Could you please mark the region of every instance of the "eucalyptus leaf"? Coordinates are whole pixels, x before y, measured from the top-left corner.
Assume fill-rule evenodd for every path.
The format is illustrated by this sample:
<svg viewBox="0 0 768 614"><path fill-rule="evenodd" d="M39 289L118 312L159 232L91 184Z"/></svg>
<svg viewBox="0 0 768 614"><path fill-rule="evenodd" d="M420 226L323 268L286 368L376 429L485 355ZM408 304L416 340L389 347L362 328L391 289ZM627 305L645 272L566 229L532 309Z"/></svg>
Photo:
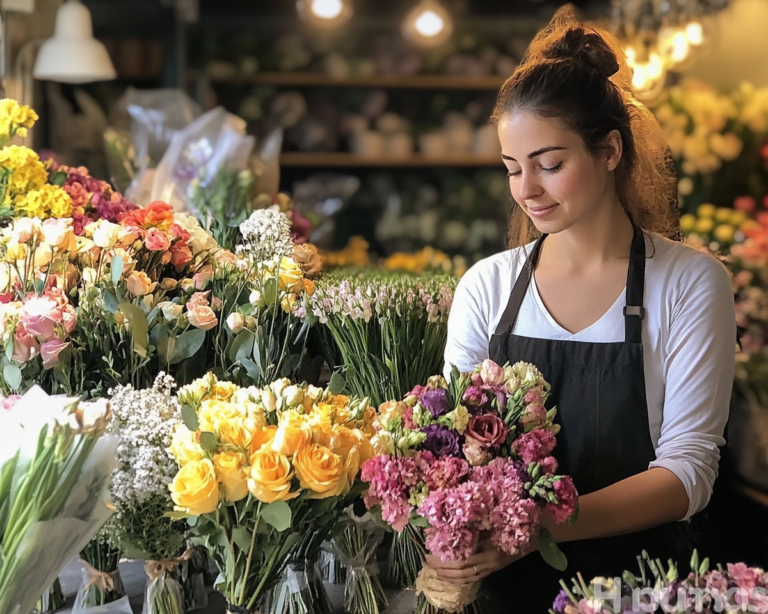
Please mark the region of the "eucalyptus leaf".
<svg viewBox="0 0 768 614"><path fill-rule="evenodd" d="M218 445L217 439L214 433L208 432L202 432L200 436L200 444L203 450L211 452L215 451L217 449Z"/></svg>
<svg viewBox="0 0 768 614"><path fill-rule="evenodd" d="M329 385L329 389L332 394L336 395L341 393L344 389L346 385L346 381L344 377L338 372L334 372L330 380Z"/></svg>
<svg viewBox="0 0 768 614"><path fill-rule="evenodd" d="M22 382L22 374L21 370L18 366L11 364L7 364L3 369L3 376L6 384L12 389L19 392Z"/></svg>
<svg viewBox="0 0 768 614"><path fill-rule="evenodd" d="M232 363L236 363L241 362L243 358L247 358L252 352L255 337L253 332L247 329L243 329L235 338L231 346L229 353L229 357Z"/></svg>
<svg viewBox="0 0 768 614"><path fill-rule="evenodd" d="M120 311L125 315L129 322L133 337L134 351L140 355L145 356L148 343L148 323L147 316L142 309L129 303L123 303L119 305Z"/></svg>
<svg viewBox="0 0 768 614"><path fill-rule="evenodd" d="M266 305L272 305L276 302L278 293L278 286L277 281L273 276L264 282L263 287L263 295Z"/></svg>
<svg viewBox="0 0 768 614"><path fill-rule="evenodd" d="M564 571L567 567L567 559L564 553L560 550L551 533L546 528L541 528L539 535L539 550L544 561L553 568L559 571Z"/></svg>
<svg viewBox="0 0 768 614"><path fill-rule="evenodd" d="M124 263L122 259L119 255L114 255L111 266L111 280L113 285L116 286L118 285L122 276L124 269Z"/></svg>
<svg viewBox="0 0 768 614"><path fill-rule="evenodd" d="M176 364L193 356L200 350L205 340L205 331L200 329L192 329L183 333L176 338L175 350L170 364Z"/></svg>
<svg viewBox="0 0 768 614"><path fill-rule="evenodd" d="M257 364L250 360L246 358L241 358L240 363L246 371L249 377L254 383L258 383L262 378L262 374L261 367Z"/></svg>
<svg viewBox="0 0 768 614"><path fill-rule="evenodd" d="M196 413L194 409L188 405L183 405L181 409L182 417L183 421L185 425L190 431L194 432L198 430L199 426L199 421Z"/></svg>
<svg viewBox="0 0 768 614"><path fill-rule="evenodd" d="M261 519L268 524L275 528L277 531L282 532L291 527L292 521L292 512L290 506L284 501L273 502L262 507L261 514Z"/></svg>
<svg viewBox="0 0 768 614"><path fill-rule="evenodd" d="M112 314L116 314L119 308L119 303L117 298L112 292L108 290L104 290L102 294L104 308L107 312Z"/></svg>
<svg viewBox="0 0 768 614"><path fill-rule="evenodd" d="M251 538L251 534L245 526L237 526L232 533L232 541L239 547L241 551L246 552L250 551Z"/></svg>
<svg viewBox="0 0 768 614"><path fill-rule="evenodd" d="M14 350L14 342L12 338L10 338L6 346L5 351L5 356L8 361L11 361L12 359L13 354Z"/></svg>

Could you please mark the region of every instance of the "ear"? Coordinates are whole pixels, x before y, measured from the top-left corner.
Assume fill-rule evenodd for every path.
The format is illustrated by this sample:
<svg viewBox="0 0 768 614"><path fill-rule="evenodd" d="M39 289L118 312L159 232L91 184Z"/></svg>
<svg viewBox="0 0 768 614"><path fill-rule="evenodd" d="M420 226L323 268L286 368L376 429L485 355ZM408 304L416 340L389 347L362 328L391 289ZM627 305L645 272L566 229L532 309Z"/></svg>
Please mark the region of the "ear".
<svg viewBox="0 0 768 614"><path fill-rule="evenodd" d="M607 136L605 140L605 145L604 152L606 165L606 169L610 172L614 171L620 163L623 152L623 144L621 136L618 130L612 130Z"/></svg>

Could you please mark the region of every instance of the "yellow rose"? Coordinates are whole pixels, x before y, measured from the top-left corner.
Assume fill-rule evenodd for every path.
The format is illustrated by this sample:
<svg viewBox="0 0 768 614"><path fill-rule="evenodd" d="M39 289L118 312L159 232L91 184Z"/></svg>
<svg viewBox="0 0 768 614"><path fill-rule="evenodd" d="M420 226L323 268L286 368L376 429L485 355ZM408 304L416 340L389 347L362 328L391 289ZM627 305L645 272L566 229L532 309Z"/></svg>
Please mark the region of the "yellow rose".
<svg viewBox="0 0 768 614"><path fill-rule="evenodd" d="M246 402L241 404L241 411L243 411L253 432L259 431L264 428L267 424L266 416L264 412L258 404L251 402Z"/></svg>
<svg viewBox="0 0 768 614"><path fill-rule="evenodd" d="M230 382L217 382L213 387L210 394L212 399L226 401L231 401L235 393L239 390L238 386Z"/></svg>
<svg viewBox="0 0 768 614"><path fill-rule="evenodd" d="M249 449L254 430L252 422L250 425L245 416L239 416L226 420L220 420L215 423L215 431L218 438L221 443L226 444L245 449Z"/></svg>
<svg viewBox="0 0 768 614"><path fill-rule="evenodd" d="M247 476L244 470L246 463L246 454L232 451L224 451L214 456L213 461L217 479L224 487L226 500L230 502L235 502L245 498L248 494Z"/></svg>
<svg viewBox="0 0 768 614"><path fill-rule="evenodd" d="M205 456L204 452L197 439L197 434L189 430L184 424L178 424L175 429L171 439L170 447L168 449L178 464L183 467L190 462L202 460Z"/></svg>
<svg viewBox="0 0 768 614"><path fill-rule="evenodd" d="M254 432L251 442L251 449L250 447L251 454L261 451L265 446L269 447L275 436L278 427L273 425L271 426L267 426L258 431Z"/></svg>
<svg viewBox="0 0 768 614"><path fill-rule="evenodd" d="M293 456L303 446L312 440L312 431L311 426L306 416L291 411L287 411L281 414L276 433L271 446L272 450L288 456Z"/></svg>
<svg viewBox="0 0 768 614"><path fill-rule="evenodd" d="M219 400L209 399L202 402L198 411L199 425L199 430L213 432L217 430L219 424L229 421L242 416L239 408L235 404Z"/></svg>
<svg viewBox="0 0 768 614"><path fill-rule="evenodd" d="M323 499L341 494L347 485L347 471L340 456L324 446L317 444L309 444L302 447L296 454L294 461L294 466L302 488L313 492L307 495L311 498Z"/></svg>
<svg viewBox="0 0 768 614"><path fill-rule="evenodd" d="M304 288L304 278L303 273L299 265L292 258L282 257L280 264L279 275L280 289L293 293L300 293Z"/></svg>
<svg viewBox="0 0 768 614"><path fill-rule="evenodd" d="M289 500L299 495L301 491L290 492L291 484L294 474L290 460L285 456L266 448L252 455L250 460L251 466L248 481L248 489L255 498L266 503Z"/></svg>
<svg viewBox="0 0 768 614"><path fill-rule="evenodd" d="M147 294L152 293L157 285L157 282L153 282L143 271L135 271L128 277L127 284L127 288L129 292L135 296L143 296Z"/></svg>
<svg viewBox="0 0 768 614"><path fill-rule="evenodd" d="M169 486L172 499L179 510L195 516L212 512L217 509L219 501L219 487L213 463L208 459L191 462L182 467Z"/></svg>

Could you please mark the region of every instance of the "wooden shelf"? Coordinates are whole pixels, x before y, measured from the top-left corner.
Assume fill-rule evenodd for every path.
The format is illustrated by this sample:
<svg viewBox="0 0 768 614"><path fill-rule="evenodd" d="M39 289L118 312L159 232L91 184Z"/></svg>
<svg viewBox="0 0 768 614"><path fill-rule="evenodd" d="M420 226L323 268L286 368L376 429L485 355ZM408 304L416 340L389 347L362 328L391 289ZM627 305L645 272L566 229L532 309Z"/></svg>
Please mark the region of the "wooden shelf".
<svg viewBox="0 0 768 614"><path fill-rule="evenodd" d="M497 91L506 80L502 77L493 75L485 76L423 75L402 76L396 75L383 75L336 77L324 73L302 72L262 72L247 76L220 78L207 76L211 83L232 83L302 87L347 87L461 90L480 90Z"/></svg>
<svg viewBox="0 0 768 614"><path fill-rule="evenodd" d="M430 157L416 154L406 157L367 157L347 152L319 153L287 152L280 155L280 165L287 167L388 167L474 167L495 166L502 167L501 157L456 156Z"/></svg>

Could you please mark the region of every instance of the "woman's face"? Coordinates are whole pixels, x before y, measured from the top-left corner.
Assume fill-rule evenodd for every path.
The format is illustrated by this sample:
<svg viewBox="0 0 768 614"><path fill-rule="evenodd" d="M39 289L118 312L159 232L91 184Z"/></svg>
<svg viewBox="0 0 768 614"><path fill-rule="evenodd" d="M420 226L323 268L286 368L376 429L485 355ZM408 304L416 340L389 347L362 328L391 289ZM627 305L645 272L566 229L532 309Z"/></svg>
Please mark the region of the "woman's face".
<svg viewBox="0 0 768 614"><path fill-rule="evenodd" d="M502 149L502 156L509 173L510 188L514 199L530 218L539 231L548 234L558 233L582 222L588 222L616 200L612 173L621 157L621 142L610 136L605 155L592 155L579 134L569 129L557 118L544 118L524 111L506 115L497 126Z"/></svg>

